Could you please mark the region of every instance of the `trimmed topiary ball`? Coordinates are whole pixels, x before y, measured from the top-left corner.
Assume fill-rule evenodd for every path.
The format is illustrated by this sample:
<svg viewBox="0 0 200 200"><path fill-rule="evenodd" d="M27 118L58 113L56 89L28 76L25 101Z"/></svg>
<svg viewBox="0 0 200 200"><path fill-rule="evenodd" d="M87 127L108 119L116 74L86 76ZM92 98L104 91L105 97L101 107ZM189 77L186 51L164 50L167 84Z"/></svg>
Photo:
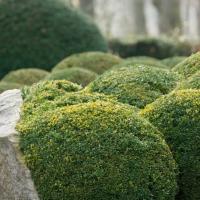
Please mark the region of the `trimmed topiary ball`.
<svg viewBox="0 0 200 200"><path fill-rule="evenodd" d="M187 79L181 82L180 83L177 88L178 90L183 89L200 89L200 71L197 72L197 73L191 76Z"/></svg>
<svg viewBox="0 0 200 200"><path fill-rule="evenodd" d="M200 52L197 53L192 55L177 65L173 68L173 71L177 72L184 76L186 78L187 78L194 74L198 71L200 70Z"/></svg>
<svg viewBox="0 0 200 200"><path fill-rule="evenodd" d="M200 200L200 159L199 161L200 153L200 142L199 138L200 130L200 90L180 90L160 98L153 103L147 106L140 114L145 117L161 131L164 135L174 155L174 157L178 164L180 172L179 177L179 193L177 197L178 200Z"/></svg>
<svg viewBox="0 0 200 200"><path fill-rule="evenodd" d="M136 106L142 108L147 104L153 102L157 98L164 94L168 93L176 87L179 76L175 73L163 69L153 68L149 66L139 65L141 66L131 66L109 71L103 74L90 84L89 83L88 87L85 89L91 92L97 92L116 96L120 102L125 103Z"/></svg>
<svg viewBox="0 0 200 200"><path fill-rule="evenodd" d="M176 167L172 155L161 134L149 123L134 113L132 109L125 105L101 101L97 101L69 106L65 106L48 112L44 112L36 117L28 127L26 121L21 121L18 125L18 130L20 133L20 146L25 158L25 162L31 171L34 182L41 199L67 199L71 200L78 199L85 199L90 200L99 199L154 199L173 200L176 192Z"/></svg>
<svg viewBox="0 0 200 200"><path fill-rule="evenodd" d="M2 80L10 83L15 83L23 85L32 85L34 83L38 82L46 77L46 76L50 73L44 70L32 68L28 68L30 69L21 69L9 72Z"/></svg>
<svg viewBox="0 0 200 200"><path fill-rule="evenodd" d="M16 83L12 83L3 81L0 81L0 93L4 92L4 91L12 89L18 89L22 87L22 85Z"/></svg>
<svg viewBox="0 0 200 200"><path fill-rule="evenodd" d="M161 60L162 63L170 68L173 68L174 67L181 62L187 58L188 57L180 56L173 56L175 57L171 57Z"/></svg>
<svg viewBox="0 0 200 200"><path fill-rule="evenodd" d="M67 80L81 85L84 86L88 85L90 82L96 79L97 75L95 72L85 69L76 67L72 67L74 68L71 68L60 70L53 71L50 75L45 78L48 80Z"/></svg>
<svg viewBox="0 0 200 200"><path fill-rule="evenodd" d="M64 58L72 54L88 51L107 51L107 44L96 26L88 17L76 10L66 5L64 1L56 0L2 0L0 3L0 29L2 30L0 36L0 64L1 68L0 73L0 77L6 74L10 71L20 67L33 66L39 66L44 69L51 69L57 63Z"/></svg>
<svg viewBox="0 0 200 200"><path fill-rule="evenodd" d="M160 62L160 61L154 58L149 57L145 56L140 56L136 57L131 57L126 59L122 62L119 64L114 66L113 68L118 68L128 66L129 66L146 65L159 68L167 69L168 67Z"/></svg>
<svg viewBox="0 0 200 200"><path fill-rule="evenodd" d="M53 70L54 71L62 69L70 68L74 67L78 67L86 69L88 69L97 73L100 74L109 69L115 65L120 63L123 60L117 56L108 53L96 52L85 52L87 53L76 54L69 57L68 57L56 65Z"/></svg>

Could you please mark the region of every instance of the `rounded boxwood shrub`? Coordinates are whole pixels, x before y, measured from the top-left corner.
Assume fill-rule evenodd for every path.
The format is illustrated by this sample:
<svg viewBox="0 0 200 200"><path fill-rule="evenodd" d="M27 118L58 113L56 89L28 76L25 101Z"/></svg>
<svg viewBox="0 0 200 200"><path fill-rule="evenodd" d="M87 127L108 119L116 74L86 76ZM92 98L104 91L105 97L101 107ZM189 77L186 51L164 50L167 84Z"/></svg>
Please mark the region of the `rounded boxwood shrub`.
<svg viewBox="0 0 200 200"><path fill-rule="evenodd" d="M98 199L156 199L173 200L176 192L176 167L172 155L161 134L149 123L137 115L125 105L101 101L97 101L69 106L65 106L39 115L32 122L28 127L26 121L21 121L18 125L18 130L20 133L20 146L25 158L25 162L31 171L34 182L41 199L67 199L71 200L78 199L85 199L89 200Z"/></svg>
<svg viewBox="0 0 200 200"><path fill-rule="evenodd" d="M96 26L91 20L91 19L73 8L66 5L64 1L46 0L4 0L0 2L0 29L2 30L0 36L0 70L0 77L8 73L9 71L28 66L39 66L44 69L51 69L57 63L64 58L72 54L88 51L107 51L107 44Z"/></svg>
<svg viewBox="0 0 200 200"><path fill-rule="evenodd" d="M116 96L120 102L125 103L136 106L140 108L144 107L147 104L153 102L157 98L164 94L168 93L176 87L179 77L176 73L170 72L167 70L157 68L153 68L149 66L143 65L138 66L134 66L125 67L109 71L100 76L86 87L86 90L92 92L97 92Z"/></svg>
<svg viewBox="0 0 200 200"><path fill-rule="evenodd" d="M81 68L88 69L97 73L100 74L109 69L115 65L120 63L123 60L117 56L108 53L96 52L85 52L87 53L82 53L73 55L69 57L68 57L59 63L54 67L53 71L63 69L75 67L79 67Z"/></svg>
<svg viewBox="0 0 200 200"><path fill-rule="evenodd" d="M171 149L178 164L180 172L179 177L179 193L177 197L178 200L196 200L200 199L200 163L199 156L200 158L200 153L199 149L200 145L199 135L200 131L200 90L180 90L160 98L153 103L147 106L140 114L145 117L163 133L165 137L167 142Z"/></svg>
<svg viewBox="0 0 200 200"><path fill-rule="evenodd" d="M170 68L173 68L174 67L181 62L187 58L188 57L182 56L173 56L175 57L171 57L161 60L162 63Z"/></svg>
<svg viewBox="0 0 200 200"><path fill-rule="evenodd" d="M34 68L30 68L28 69L21 69L9 72L6 76L3 77L2 81L10 82L19 84L24 85L32 85L32 84L37 82L45 78L49 73L47 71L39 69Z"/></svg>
<svg viewBox="0 0 200 200"><path fill-rule="evenodd" d="M177 88L178 90L183 89L200 89L200 71L198 71L198 72L191 76L187 79L181 82L180 83Z"/></svg>
<svg viewBox="0 0 200 200"><path fill-rule="evenodd" d="M16 83L12 83L3 81L0 81L0 93L4 92L4 91L12 89L18 89L22 87L22 85Z"/></svg>
<svg viewBox="0 0 200 200"><path fill-rule="evenodd" d="M77 67L72 67L74 68L71 68L60 70L53 71L50 75L45 78L48 80L66 80L79 84L83 86L85 86L92 81L97 77L97 74L95 72L85 69Z"/></svg>
<svg viewBox="0 0 200 200"><path fill-rule="evenodd" d="M186 78L187 78L192 75L196 73L196 72L200 70L200 52L196 52L198 53L192 55L177 65L173 68L173 71L177 72L181 74Z"/></svg>
<svg viewBox="0 0 200 200"><path fill-rule="evenodd" d="M146 65L159 68L167 69L168 67L165 65L160 62L162 61L157 60L157 59L145 56L139 56L135 57L131 57L126 59L122 62L119 64L114 66L113 68L118 68L128 66L145 65Z"/></svg>

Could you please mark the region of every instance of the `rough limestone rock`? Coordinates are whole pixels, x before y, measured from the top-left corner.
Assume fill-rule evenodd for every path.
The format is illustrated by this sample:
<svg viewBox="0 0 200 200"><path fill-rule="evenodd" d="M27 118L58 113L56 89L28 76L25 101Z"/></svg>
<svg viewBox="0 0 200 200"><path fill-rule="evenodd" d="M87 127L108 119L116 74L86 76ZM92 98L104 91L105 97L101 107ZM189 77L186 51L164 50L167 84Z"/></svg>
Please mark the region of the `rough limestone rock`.
<svg viewBox="0 0 200 200"><path fill-rule="evenodd" d="M39 200L37 193L32 182L30 172L23 163L22 157L18 148L18 135L15 129L16 124L19 119L20 115L20 107L22 103L22 99L20 90L8 90L0 95L0 200Z"/></svg>

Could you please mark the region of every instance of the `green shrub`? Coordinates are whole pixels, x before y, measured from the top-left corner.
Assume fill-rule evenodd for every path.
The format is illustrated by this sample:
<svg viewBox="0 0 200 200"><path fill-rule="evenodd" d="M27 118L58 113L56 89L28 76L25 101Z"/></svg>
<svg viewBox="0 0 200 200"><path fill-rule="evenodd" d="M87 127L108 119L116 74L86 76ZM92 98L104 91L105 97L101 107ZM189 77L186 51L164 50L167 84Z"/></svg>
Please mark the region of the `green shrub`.
<svg viewBox="0 0 200 200"><path fill-rule="evenodd" d="M199 136L200 130L200 90L180 90L160 98L153 103L147 106L140 114L145 117L156 126L164 135L174 155L174 157L178 164L180 172L179 177L179 184L180 190L176 200L200 200L200 162L199 158L200 154L199 150L200 144Z"/></svg>
<svg viewBox="0 0 200 200"><path fill-rule="evenodd" d="M15 83L23 85L32 85L32 84L37 82L45 78L49 73L46 71L40 69L30 68L28 69L21 69L9 72L2 80L3 81L11 83Z"/></svg>
<svg viewBox="0 0 200 200"><path fill-rule="evenodd" d="M173 71L180 73L182 75L186 78L187 78L192 75L196 73L196 72L200 70L200 52L197 53L192 55L177 65L173 68Z"/></svg>
<svg viewBox="0 0 200 200"><path fill-rule="evenodd" d="M200 89L200 71L198 71L198 72L191 76L187 79L181 82L180 83L177 88L178 90L183 89Z"/></svg>
<svg viewBox="0 0 200 200"><path fill-rule="evenodd" d="M176 192L176 167L171 152L159 132L149 123L134 113L134 111L125 105L101 101L97 101L69 106L65 106L39 115L27 126L27 121L21 121L18 125L18 130L20 133L20 146L25 158L25 162L31 171L34 182L41 199L67 199L71 200L78 199L85 199L90 200L99 199L154 199L173 200Z"/></svg>
<svg viewBox="0 0 200 200"><path fill-rule="evenodd" d="M181 62L187 58L188 57L182 56L175 56L171 57L164 59L161 61L162 63L170 68L173 68L174 67Z"/></svg>
<svg viewBox="0 0 200 200"><path fill-rule="evenodd" d="M97 77L97 75L96 73L86 69L76 67L72 67L74 68L71 68L60 70L53 71L46 79L51 80L66 80L79 84L83 86L85 86L92 81Z"/></svg>
<svg viewBox="0 0 200 200"><path fill-rule="evenodd" d="M63 96L66 92L74 92L78 91L82 89L82 87L78 85L65 80L57 80L53 81L43 81L33 85L34 86L28 87L24 87L22 91L22 94L24 101L35 101L39 103L39 104L44 102L45 101L52 101L59 97Z"/></svg>
<svg viewBox="0 0 200 200"><path fill-rule="evenodd" d="M11 83L3 81L0 81L0 93L1 93L7 90L14 89L18 89L22 87L20 84L15 83Z"/></svg>
<svg viewBox="0 0 200 200"><path fill-rule="evenodd" d="M160 61L154 58L143 56L139 56L135 57L131 57L126 59L119 64L114 66L113 68L118 68L128 66L129 66L146 65L159 68L167 69L168 67L160 62Z"/></svg>
<svg viewBox="0 0 200 200"><path fill-rule="evenodd" d="M148 56L157 58L162 59L173 56L187 56L191 54L191 45L186 42L179 42L161 38L140 38L131 43L126 43L115 40L110 42L110 49L115 53L119 55L124 58L135 56Z"/></svg>
<svg viewBox="0 0 200 200"><path fill-rule="evenodd" d="M166 94L176 87L179 76L176 74L167 70L157 68L153 68L148 66L141 65L139 66L133 66L120 68L115 70L111 70L98 77L96 80L89 84L86 90L93 92L97 92L116 96L120 102L125 103L136 106L140 108L144 107L147 104L152 102L161 95Z"/></svg>
<svg viewBox="0 0 200 200"><path fill-rule="evenodd" d="M51 69L57 63L64 58L72 54L88 51L107 51L107 45L98 29L91 20L91 19L78 11L70 7L67 7L63 1L47 0L4 0L0 2L0 27L1 31L0 38L0 77L2 77L10 71L17 69L20 67L33 66L38 66L44 69Z"/></svg>
<svg viewBox="0 0 200 200"><path fill-rule="evenodd" d="M85 52L87 53L76 54L69 57L68 57L56 65L54 69L52 70L54 71L62 69L70 68L75 67L79 67L84 69L88 69L97 73L100 74L109 69L113 66L120 63L123 60L117 56L108 53L96 52Z"/></svg>

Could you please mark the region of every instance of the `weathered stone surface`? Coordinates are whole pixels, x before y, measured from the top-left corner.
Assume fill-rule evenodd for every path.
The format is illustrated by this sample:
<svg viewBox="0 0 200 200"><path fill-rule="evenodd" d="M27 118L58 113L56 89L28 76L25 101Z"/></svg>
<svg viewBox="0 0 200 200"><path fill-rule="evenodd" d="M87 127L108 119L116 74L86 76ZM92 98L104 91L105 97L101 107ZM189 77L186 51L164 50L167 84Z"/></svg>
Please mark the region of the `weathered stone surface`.
<svg viewBox="0 0 200 200"><path fill-rule="evenodd" d="M16 124L19 119L20 115L20 107L22 103L22 99L20 90L10 90L5 92L0 95L0 200L39 200L37 193L32 182L30 172L24 164L22 157L18 148L18 139L17 141L18 134L15 128Z"/></svg>

